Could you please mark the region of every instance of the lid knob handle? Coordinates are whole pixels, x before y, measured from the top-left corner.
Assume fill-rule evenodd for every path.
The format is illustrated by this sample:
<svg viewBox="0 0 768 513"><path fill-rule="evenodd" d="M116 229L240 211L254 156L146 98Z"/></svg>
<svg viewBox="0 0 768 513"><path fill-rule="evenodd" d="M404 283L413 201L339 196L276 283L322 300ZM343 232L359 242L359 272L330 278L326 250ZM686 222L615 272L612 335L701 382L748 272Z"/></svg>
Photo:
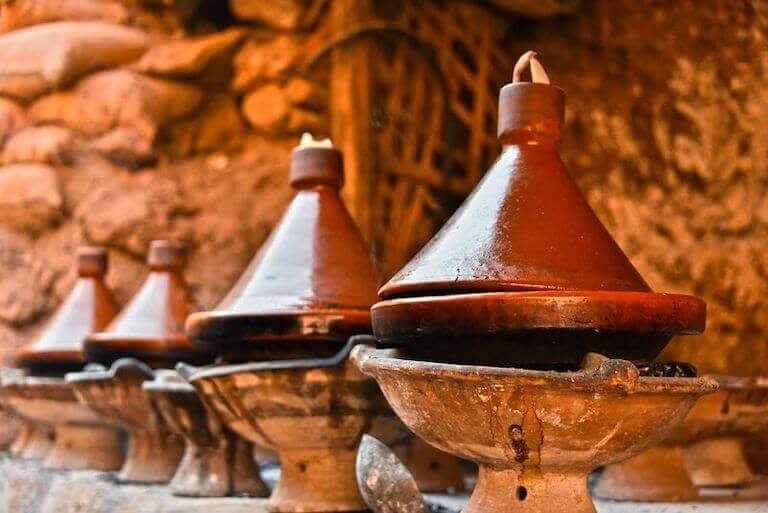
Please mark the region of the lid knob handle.
<svg viewBox="0 0 768 513"><path fill-rule="evenodd" d="M153 270L180 270L186 265L187 253L187 249L185 244L177 241L169 240L156 240L151 242L148 255L148 265Z"/></svg>
<svg viewBox="0 0 768 513"><path fill-rule="evenodd" d="M106 249L102 247L88 246L77 248L77 267L78 275L82 277L102 277L107 274L108 266L108 253Z"/></svg>
<svg viewBox="0 0 768 513"><path fill-rule="evenodd" d="M343 157L342 152L334 148L330 139L316 140L310 133L306 133L302 136L300 144L293 150L291 159L290 176L290 184L296 189L300 189L320 185L325 185L340 189L343 185L344 180L343 169Z"/></svg>

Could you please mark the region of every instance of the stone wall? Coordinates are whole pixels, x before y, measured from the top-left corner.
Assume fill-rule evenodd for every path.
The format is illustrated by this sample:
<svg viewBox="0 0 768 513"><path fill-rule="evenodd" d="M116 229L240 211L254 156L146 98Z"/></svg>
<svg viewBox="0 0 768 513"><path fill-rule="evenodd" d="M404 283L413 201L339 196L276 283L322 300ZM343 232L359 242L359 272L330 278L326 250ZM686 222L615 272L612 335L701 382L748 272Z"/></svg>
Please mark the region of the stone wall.
<svg viewBox="0 0 768 513"><path fill-rule="evenodd" d="M216 6L199 6L197 0L17 0L0 2L0 223L0 353L7 362L14 347L40 328L74 281L73 249L80 244L104 245L110 248L111 266L108 280L120 302L128 301L145 276L144 256L150 239L173 237L188 242L193 253L187 275L201 306L210 307L223 295L273 226L289 196L287 184L288 153L295 140L293 132L275 129L266 137L251 129L241 110L242 94L229 85L238 72L239 50L250 45L249 26L232 24L224 7L225 26L217 26L219 16L207 16ZM270 69L253 70L254 80L270 73Z"/></svg>
<svg viewBox="0 0 768 513"><path fill-rule="evenodd" d="M335 36L339 19L331 19L339 0L233 0L229 2L196 0L1 0L0 9L0 354L7 358L14 347L41 326L73 282L72 248L84 243L109 246L113 265L108 279L120 301L129 299L146 272L143 259L149 239L171 236L187 241L193 251L188 276L202 307L211 307L227 290L274 223L290 194L287 184L287 155L301 130L332 134L332 66L341 62L318 57ZM707 371L768 372L768 306L762 301L768 291L768 129L764 119L768 113L766 38L768 22L768 1L590 1L573 10L572 2L532 2L508 0L488 6L494 34L503 34L496 51L514 57L529 48L537 49L553 80L568 93L567 129L562 155L603 220L654 289L700 294L709 303L709 326L706 335L674 341L666 356L691 360ZM363 111L372 113L360 126L375 130L387 116L385 101ZM365 59L375 63L379 46L369 45ZM554 6L546 13L526 11L525 5ZM421 4L434 15L444 9L432 1ZM474 7L465 20L487 19ZM436 210L438 225L451 209ZM572 10L549 18L520 16L550 14Z"/></svg>

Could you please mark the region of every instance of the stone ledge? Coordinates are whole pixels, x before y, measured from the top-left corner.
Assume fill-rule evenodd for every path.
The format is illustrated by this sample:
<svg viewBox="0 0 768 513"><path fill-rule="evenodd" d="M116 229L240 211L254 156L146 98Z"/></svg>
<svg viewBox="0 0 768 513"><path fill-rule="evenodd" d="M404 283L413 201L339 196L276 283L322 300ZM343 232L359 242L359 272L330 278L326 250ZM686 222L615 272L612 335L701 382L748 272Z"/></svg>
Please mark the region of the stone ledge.
<svg viewBox="0 0 768 513"><path fill-rule="evenodd" d="M166 486L117 484L111 474L92 471L65 471L41 469L39 462L14 459L0 456L0 473L4 478L0 483L0 513L233 513L266 513L265 499L243 498L234 497L201 499L173 497Z"/></svg>
<svg viewBox="0 0 768 513"><path fill-rule="evenodd" d="M239 513L267 513L265 499L231 497L202 499L174 497L165 486L124 485L116 483L110 474L91 471L62 471L41 469L39 462L19 460L2 455L0 462L0 513ZM768 513L768 503L762 502L716 503L624 503L596 500L598 513ZM436 502L454 511L459 511L466 502L467 496L455 497L430 495L430 502ZM267 481L272 482L276 473L267 471Z"/></svg>

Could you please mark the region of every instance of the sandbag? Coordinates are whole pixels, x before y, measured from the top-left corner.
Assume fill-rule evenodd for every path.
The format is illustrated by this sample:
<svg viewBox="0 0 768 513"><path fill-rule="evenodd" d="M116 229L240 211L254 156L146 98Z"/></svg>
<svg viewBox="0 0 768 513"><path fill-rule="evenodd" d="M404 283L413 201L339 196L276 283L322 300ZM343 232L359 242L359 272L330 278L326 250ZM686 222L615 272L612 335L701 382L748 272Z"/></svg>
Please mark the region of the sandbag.
<svg viewBox="0 0 768 513"><path fill-rule="evenodd" d="M50 94L35 101L28 111L30 119L39 123L53 123L67 126L91 138L87 145L113 159L128 164L138 164L151 160L154 141L161 128L192 113L200 104L203 98L202 92L194 86L159 78L149 77L131 70L111 70L96 73L87 77L70 90L63 92Z"/></svg>
<svg viewBox="0 0 768 513"><path fill-rule="evenodd" d="M50 94L35 101L27 112L30 118L37 122L51 122L63 124L86 134L99 135L118 127L146 127L155 132L167 123L190 113L200 104L203 96L200 90L194 86L159 78L149 77L130 70L111 70L96 73L85 78L68 91Z"/></svg>
<svg viewBox="0 0 768 513"><path fill-rule="evenodd" d="M0 32L6 32L29 26L58 21L99 21L127 25L158 33L179 33L190 20L198 8L199 0L161 0L157 1L147 0L0 0Z"/></svg>
<svg viewBox="0 0 768 513"><path fill-rule="evenodd" d="M24 101L30 100L46 92L66 86L88 73L99 69L115 67L138 58L146 50L148 36L141 31L123 26L99 22L55 22L23 29L0 36L0 95L12 97Z"/></svg>
<svg viewBox="0 0 768 513"><path fill-rule="evenodd" d="M8 138L4 146L0 160L5 164L28 162L55 164L67 164L71 162L71 156L75 146L75 139L71 129L64 127L52 125L29 126L15 133Z"/></svg>
<svg viewBox="0 0 768 513"><path fill-rule="evenodd" d="M0 0L0 32L6 32L29 26L56 21L99 21L122 24L129 20L130 14L129 8L120 1L108 0Z"/></svg>

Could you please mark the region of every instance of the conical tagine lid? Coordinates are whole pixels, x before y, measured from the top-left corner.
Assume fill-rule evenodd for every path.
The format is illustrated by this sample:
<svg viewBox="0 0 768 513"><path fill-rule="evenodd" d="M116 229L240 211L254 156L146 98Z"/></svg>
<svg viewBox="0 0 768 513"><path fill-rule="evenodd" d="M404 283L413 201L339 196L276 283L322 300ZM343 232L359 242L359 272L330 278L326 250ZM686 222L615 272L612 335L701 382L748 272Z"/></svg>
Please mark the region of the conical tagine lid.
<svg viewBox="0 0 768 513"><path fill-rule="evenodd" d="M692 333L704 330L705 303L690 296L654 294L591 209L557 153L564 116L565 95L561 89L549 84L548 78L531 51L519 60L513 83L501 88L499 106L499 138L503 148L501 156L461 207L432 240L378 292L385 301L376 305L373 313L374 333L384 344L406 344L420 340L420 350L443 352L465 351L449 341L463 339L466 348L472 340L500 338L493 344L494 351L507 346L509 364L576 364L586 352L593 351L640 361L655 357L674 333ZM534 82L520 82L521 71L530 64ZM486 361L488 356L475 353L473 357ZM442 337L444 348L434 347ZM519 341L524 331L527 342Z"/></svg>
<svg viewBox="0 0 768 513"><path fill-rule="evenodd" d="M16 354L16 363L21 367L26 368L34 373L59 374L79 370L85 365L86 361L83 351L84 340L90 334L104 329L119 310L103 280L108 268L108 255L106 249L95 247L84 247L77 250L77 266L78 278L73 288L52 318L45 326L37 338L19 349Z"/></svg>
<svg viewBox="0 0 768 513"><path fill-rule="evenodd" d="M171 367L180 361L205 364L213 359L209 354L189 343L184 330L184 323L187 317L195 308L192 298L182 274L186 261L186 249L183 244L173 241L158 240L151 242L148 257L149 275L140 289L124 309L104 331L88 336L85 346L85 353L88 360L109 365L120 357L135 357L154 367Z"/></svg>
<svg viewBox="0 0 768 513"><path fill-rule="evenodd" d="M291 162L291 185L297 192L281 220L231 291L214 311L195 314L187 321L187 330L191 340L231 360L283 358L294 356L319 356L335 353L351 335L370 333L370 307L376 299L379 275L368 248L339 195L343 182L342 153L327 142L318 143L305 136L300 146L294 149Z"/></svg>

